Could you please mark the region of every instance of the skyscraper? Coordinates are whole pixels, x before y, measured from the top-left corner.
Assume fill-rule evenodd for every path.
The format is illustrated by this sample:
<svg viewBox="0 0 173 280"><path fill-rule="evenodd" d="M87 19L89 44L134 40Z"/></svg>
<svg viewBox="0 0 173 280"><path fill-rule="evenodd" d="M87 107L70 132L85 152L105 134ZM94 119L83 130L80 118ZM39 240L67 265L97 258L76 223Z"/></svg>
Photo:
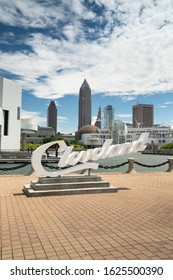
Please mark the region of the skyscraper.
<svg viewBox="0 0 173 280"><path fill-rule="evenodd" d="M89 85L85 79L81 86L79 93L79 112L78 119L78 131L82 126L87 125L91 125L91 89Z"/></svg>
<svg viewBox="0 0 173 280"><path fill-rule="evenodd" d="M99 105L99 108L96 121L95 124L95 126L98 126L96 127L101 128L101 108Z"/></svg>
<svg viewBox="0 0 173 280"><path fill-rule="evenodd" d="M104 124L104 128L108 128L110 127L111 123L114 119L114 107L113 109L112 105L108 105L104 108L103 112Z"/></svg>
<svg viewBox="0 0 173 280"><path fill-rule="evenodd" d="M51 101L48 107L47 116L47 126L50 127L54 128L55 132L56 135L57 131L57 109L56 105L54 101Z"/></svg>
<svg viewBox="0 0 173 280"><path fill-rule="evenodd" d="M154 123L153 105L149 104L136 104L138 105L134 105L132 109L133 109L132 115L133 121L133 127L153 127Z"/></svg>

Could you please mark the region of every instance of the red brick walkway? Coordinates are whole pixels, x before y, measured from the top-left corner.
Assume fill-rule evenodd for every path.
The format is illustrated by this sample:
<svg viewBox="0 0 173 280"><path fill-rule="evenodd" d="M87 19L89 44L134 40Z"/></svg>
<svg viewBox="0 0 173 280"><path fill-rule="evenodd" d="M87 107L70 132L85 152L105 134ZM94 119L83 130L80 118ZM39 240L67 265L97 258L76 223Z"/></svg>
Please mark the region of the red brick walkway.
<svg viewBox="0 0 173 280"><path fill-rule="evenodd" d="M93 259L173 259L173 173L159 172L157 173L140 173L136 174L112 173L102 174L102 178L110 181L112 185L119 188L118 193L102 194L92 194L71 196L28 198L22 193L22 187L33 179L37 179L37 175L25 176L0 176L0 236L1 240L0 247L0 259Z"/></svg>

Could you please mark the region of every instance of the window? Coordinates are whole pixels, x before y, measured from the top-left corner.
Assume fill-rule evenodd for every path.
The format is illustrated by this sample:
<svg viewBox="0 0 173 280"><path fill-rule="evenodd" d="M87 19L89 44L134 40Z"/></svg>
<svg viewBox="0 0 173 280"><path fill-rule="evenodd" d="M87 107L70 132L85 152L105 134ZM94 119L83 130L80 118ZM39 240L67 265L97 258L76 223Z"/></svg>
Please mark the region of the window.
<svg viewBox="0 0 173 280"><path fill-rule="evenodd" d="M7 136L8 134L8 130L9 116L9 111L8 110L4 110L4 135Z"/></svg>
<svg viewBox="0 0 173 280"><path fill-rule="evenodd" d="M20 120L20 107L17 107L17 120Z"/></svg>

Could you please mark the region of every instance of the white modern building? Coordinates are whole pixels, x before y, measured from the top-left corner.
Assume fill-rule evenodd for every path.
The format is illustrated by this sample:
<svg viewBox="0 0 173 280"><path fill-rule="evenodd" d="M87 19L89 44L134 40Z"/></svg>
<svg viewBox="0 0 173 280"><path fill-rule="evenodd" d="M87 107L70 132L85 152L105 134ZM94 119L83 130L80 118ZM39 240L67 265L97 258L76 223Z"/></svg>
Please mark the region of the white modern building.
<svg viewBox="0 0 173 280"><path fill-rule="evenodd" d="M105 140L110 138L113 139L113 144L120 144L126 142L130 142L134 141L138 139L142 133L149 133L149 136L146 144L151 145L157 146L159 148L164 145L169 143L173 143L173 129L169 126L158 126L143 128L135 128L128 126L124 123L122 121L116 120L114 121L113 121L111 126L110 129L99 129L98 127L90 125L86 126L83 126L78 132L78 137L79 143L83 144L83 145L96 147L97 146L102 146Z"/></svg>
<svg viewBox="0 0 173 280"><path fill-rule="evenodd" d="M28 134L31 135L35 135L36 131L37 133L38 127L36 123L36 120L33 118L24 118L26 119L21 119L21 138L22 150L25 150L27 140L27 136Z"/></svg>
<svg viewBox="0 0 173 280"><path fill-rule="evenodd" d="M28 134L35 133L37 130L37 126L33 118L25 119L21 119L21 113L22 91L22 87L21 83L15 81L0 77L0 151L20 151L20 145L21 133L22 135L22 143L24 147L25 141L25 135Z"/></svg>
<svg viewBox="0 0 173 280"><path fill-rule="evenodd" d="M0 150L2 150L7 151L5 150L12 151L19 150L20 148L20 143L21 121L21 107L22 91L22 87L20 83L0 77Z"/></svg>
<svg viewBox="0 0 173 280"><path fill-rule="evenodd" d="M137 139L138 139L141 134L146 132L149 133L149 137L147 143L147 144L151 144L156 145L159 147L160 147L165 144L172 143L173 143L173 129L169 126L153 126L155 127L139 128L128 128L127 131L126 138L126 142L131 142Z"/></svg>

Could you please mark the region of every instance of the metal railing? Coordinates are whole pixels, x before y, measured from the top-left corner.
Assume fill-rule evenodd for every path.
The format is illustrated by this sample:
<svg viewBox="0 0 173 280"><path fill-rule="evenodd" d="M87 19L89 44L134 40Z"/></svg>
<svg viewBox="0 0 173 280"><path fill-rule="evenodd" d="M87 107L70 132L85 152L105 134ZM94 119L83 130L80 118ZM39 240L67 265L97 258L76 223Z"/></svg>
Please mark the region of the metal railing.
<svg viewBox="0 0 173 280"><path fill-rule="evenodd" d="M152 165L146 164L139 162L135 161L135 159L133 158L129 158L128 160L120 164L108 166L107 165L103 166L104 165L99 164L98 168L107 170L109 169L114 170L112 169L117 169L126 165L128 165L128 171L127 169L126 173L136 172L134 165L136 165L147 168L155 168L163 166L167 164L168 164L168 168L167 168L166 172L170 172L173 171L173 158L168 158L167 161L157 164ZM26 167L26 166L31 165L31 163L30 159L16 160L18 159L7 160L1 159L0 162L0 171L6 172L7 171L11 171ZM57 166L51 164L57 164L58 162L58 160L42 160L42 165L47 168L56 170L61 169ZM10 166L8 167L7 168L8 164L13 165L15 166ZM63 169L70 167L68 166L69 167L64 167Z"/></svg>

